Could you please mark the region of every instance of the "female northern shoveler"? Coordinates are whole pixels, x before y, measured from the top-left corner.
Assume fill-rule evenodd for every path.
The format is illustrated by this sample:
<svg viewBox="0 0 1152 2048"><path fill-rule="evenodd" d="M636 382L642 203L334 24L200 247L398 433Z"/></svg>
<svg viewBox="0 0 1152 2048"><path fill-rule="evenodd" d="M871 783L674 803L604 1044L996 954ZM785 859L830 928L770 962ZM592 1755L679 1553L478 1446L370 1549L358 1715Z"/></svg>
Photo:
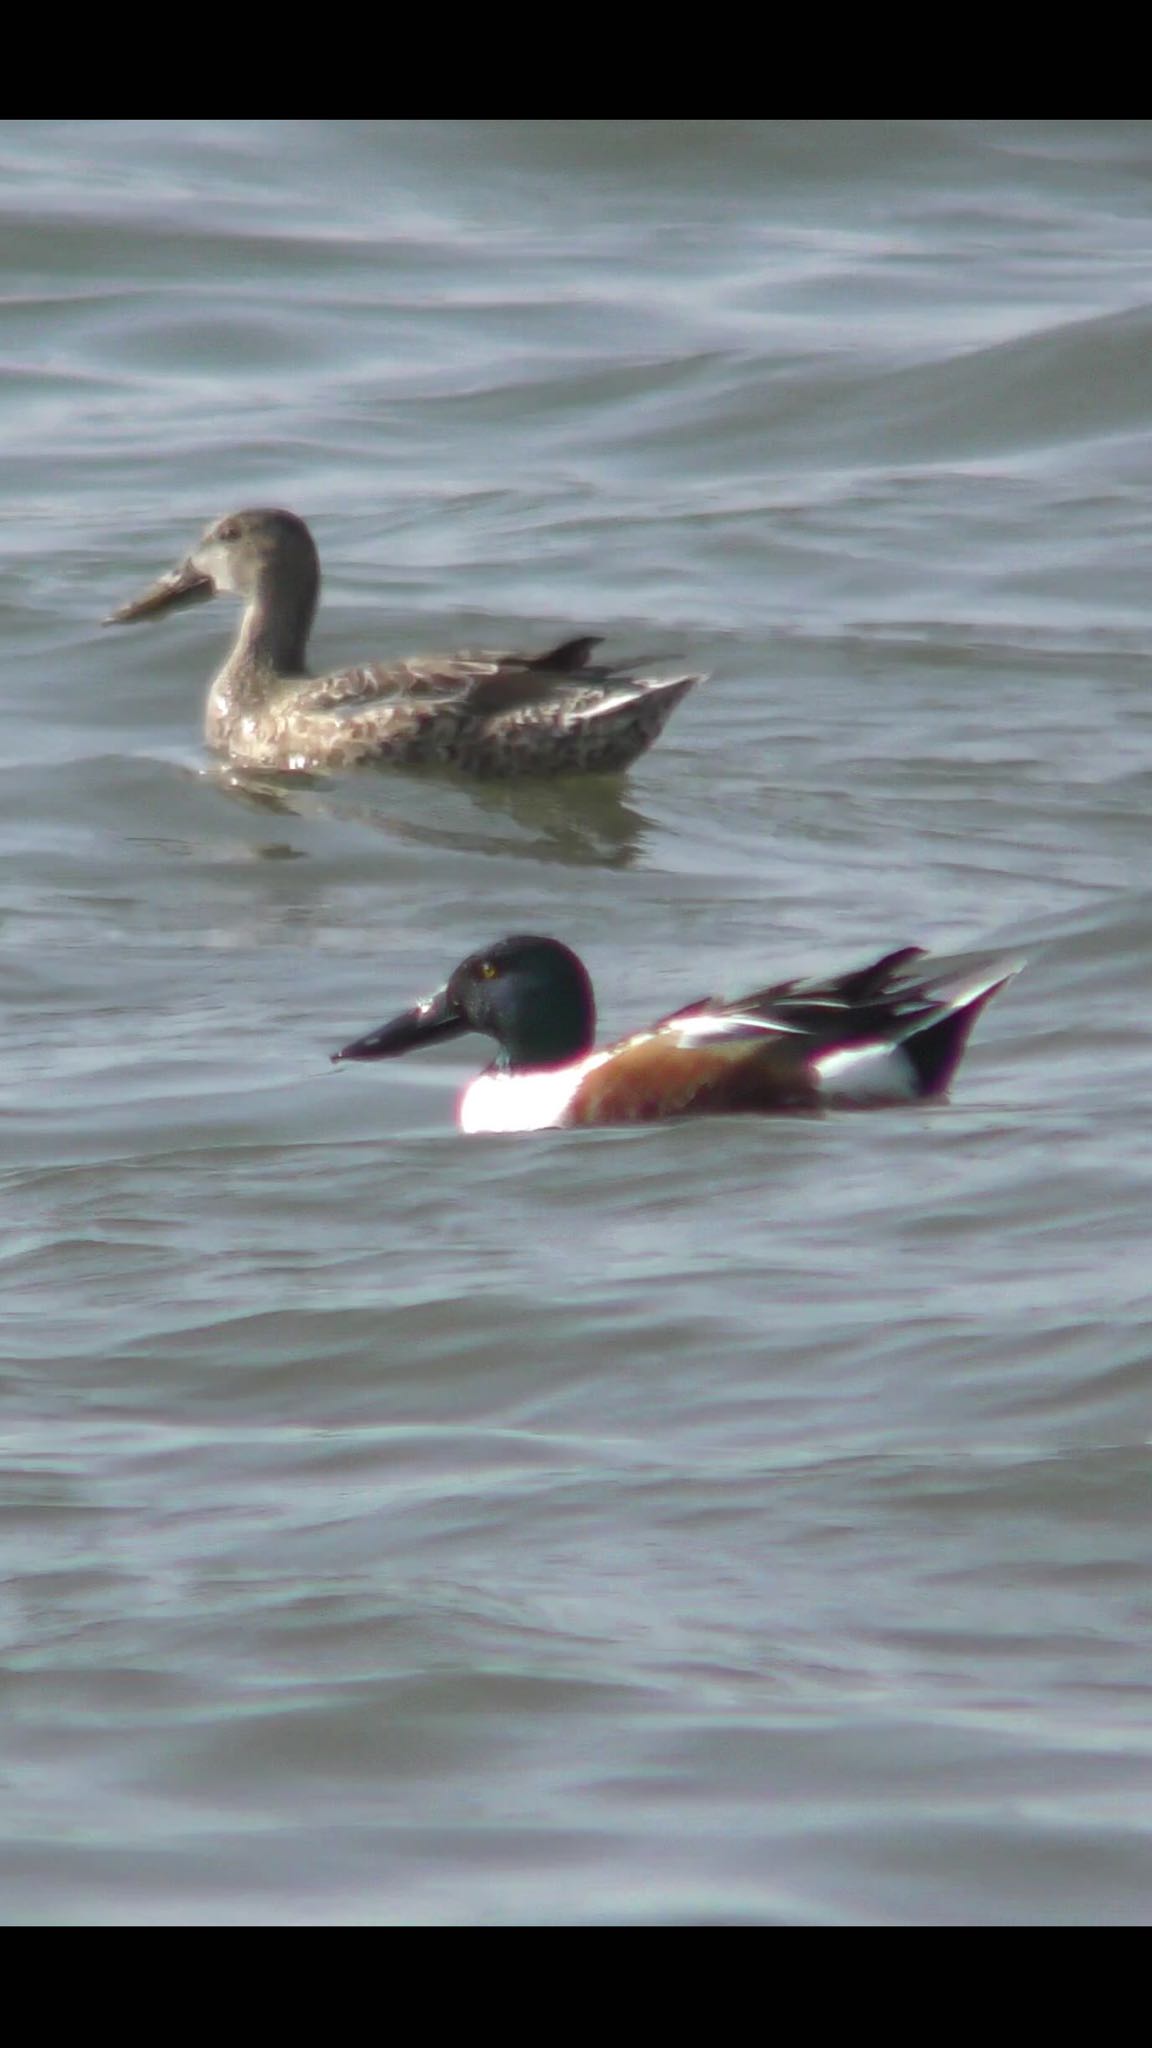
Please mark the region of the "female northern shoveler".
<svg viewBox="0 0 1152 2048"><path fill-rule="evenodd" d="M212 524L187 559L135 600L118 609L105 624L132 622L224 591L242 597L246 606L236 644L209 691L206 715L207 742L244 767L309 771L378 762L404 766L439 762L482 775L623 770L657 737L675 706L700 678L697 674L647 680L588 660L597 638L575 638L533 657L514 653L463 653L368 665L310 678L306 648L320 592L319 556L305 522L285 510L257 508L229 515Z"/></svg>
<svg viewBox="0 0 1152 2048"><path fill-rule="evenodd" d="M940 1096L946 1091L981 1008L1023 963L1002 955L974 954L932 958L913 946L831 979L783 982L731 1002L707 997L606 1048L594 1050L595 1008L590 978L576 954L553 938L509 936L463 960L443 986L380 1028L332 1055L335 1061L388 1057L472 1030L494 1038L501 1049L494 1064L472 1081L460 1099L458 1122L465 1132L503 1132L642 1121L701 1114L813 1112L827 1106L881 1106Z"/></svg>

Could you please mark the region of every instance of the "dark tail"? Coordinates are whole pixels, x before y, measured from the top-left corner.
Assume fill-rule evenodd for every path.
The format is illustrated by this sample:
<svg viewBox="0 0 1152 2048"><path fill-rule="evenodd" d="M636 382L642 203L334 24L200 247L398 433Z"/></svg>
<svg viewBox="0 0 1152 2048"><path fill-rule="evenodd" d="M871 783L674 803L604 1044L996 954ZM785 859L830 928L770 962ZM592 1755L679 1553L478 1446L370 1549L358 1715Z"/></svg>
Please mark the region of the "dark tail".
<svg viewBox="0 0 1152 2048"><path fill-rule="evenodd" d="M920 1094L926 1098L946 1094L963 1055L972 1029L985 1006L1010 977L1006 976L980 992L961 1007L951 1010L902 1039L901 1049L915 1073Z"/></svg>

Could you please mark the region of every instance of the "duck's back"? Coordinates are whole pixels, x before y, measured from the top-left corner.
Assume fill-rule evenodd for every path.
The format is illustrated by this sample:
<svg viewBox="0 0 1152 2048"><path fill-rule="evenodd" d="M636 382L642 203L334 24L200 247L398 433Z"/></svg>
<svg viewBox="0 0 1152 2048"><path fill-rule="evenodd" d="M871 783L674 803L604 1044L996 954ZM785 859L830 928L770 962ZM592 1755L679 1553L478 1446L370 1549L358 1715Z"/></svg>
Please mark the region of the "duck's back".
<svg viewBox="0 0 1152 2048"><path fill-rule="evenodd" d="M310 681L285 683L260 717L229 737L228 751L243 752L263 766L336 767L375 761L406 766L440 763L483 774L606 772L624 768L655 739L675 706L699 678L640 679L632 671L588 662L597 640L583 637L533 657L515 653L470 651L352 667Z"/></svg>

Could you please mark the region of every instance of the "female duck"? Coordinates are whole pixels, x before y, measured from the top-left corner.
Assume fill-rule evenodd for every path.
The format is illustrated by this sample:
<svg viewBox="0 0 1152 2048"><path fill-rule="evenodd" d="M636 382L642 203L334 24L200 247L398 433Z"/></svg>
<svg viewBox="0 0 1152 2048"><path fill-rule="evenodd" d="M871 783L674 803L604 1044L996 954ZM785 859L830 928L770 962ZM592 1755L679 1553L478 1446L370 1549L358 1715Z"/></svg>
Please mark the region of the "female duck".
<svg viewBox="0 0 1152 2048"><path fill-rule="evenodd" d="M832 979L783 982L731 1002L707 997L606 1048L594 1049L595 1003L587 971L575 953L552 938L525 935L506 938L464 960L443 986L380 1028L333 1054L334 1061L379 1059L473 1030L497 1040L497 1061L469 1085L460 1099L458 1121L465 1132L512 1132L559 1126L615 1124L703 1114L815 1112L827 1106L870 1107L939 1097L946 1092L979 1012L1022 963L1001 955L930 956L911 946Z"/></svg>
<svg viewBox="0 0 1152 2048"><path fill-rule="evenodd" d="M361 666L310 679L306 648L320 593L319 559L310 530L301 519L282 509L241 510L214 523L186 560L104 623L127 623L223 592L239 596L246 604L236 644L209 691L205 723L208 742L243 767L286 770L337 769L367 763L451 765L478 774L552 773L623 770L656 738L675 706L701 677L692 674L648 681L589 661L598 639L578 638L535 656L506 653L464 653Z"/></svg>

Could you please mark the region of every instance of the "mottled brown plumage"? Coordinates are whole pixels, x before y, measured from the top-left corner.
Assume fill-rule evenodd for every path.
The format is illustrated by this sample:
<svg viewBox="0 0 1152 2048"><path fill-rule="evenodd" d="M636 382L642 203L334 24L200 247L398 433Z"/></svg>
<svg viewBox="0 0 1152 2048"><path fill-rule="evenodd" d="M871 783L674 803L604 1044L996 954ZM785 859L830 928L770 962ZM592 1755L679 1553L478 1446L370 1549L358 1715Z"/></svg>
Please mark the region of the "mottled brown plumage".
<svg viewBox="0 0 1152 2048"><path fill-rule="evenodd" d="M313 679L307 672L307 644L319 597L320 573L315 543L304 521L283 510L258 507L226 516L212 525L187 560L105 622L126 624L227 591L246 600L237 642L209 691L205 724L207 742L240 766L269 770L323 770L379 763L402 766L443 764L486 776L623 770L657 737L678 701L701 679L697 674L650 680L589 660L599 640L583 635L537 655L479 650L358 666Z"/></svg>

